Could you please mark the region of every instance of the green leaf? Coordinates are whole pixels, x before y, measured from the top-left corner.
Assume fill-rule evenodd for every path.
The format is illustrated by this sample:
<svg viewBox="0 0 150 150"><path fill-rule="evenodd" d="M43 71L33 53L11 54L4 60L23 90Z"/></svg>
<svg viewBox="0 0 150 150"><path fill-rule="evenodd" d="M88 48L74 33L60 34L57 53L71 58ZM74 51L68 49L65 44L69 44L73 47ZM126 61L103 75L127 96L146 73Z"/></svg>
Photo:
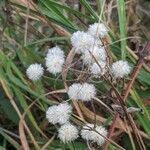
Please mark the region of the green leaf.
<svg viewBox="0 0 150 150"><path fill-rule="evenodd" d="M6 150L4 147L0 146L0 150Z"/></svg>
<svg viewBox="0 0 150 150"><path fill-rule="evenodd" d="M133 99L137 106L135 106L135 107L139 106L138 107L143 109L144 113L144 114L139 113L141 112L137 113L136 114L136 115L138 119L138 121L143 128L144 128L145 132L148 132L146 133L150 134L150 124L146 121L149 120L150 120L150 115L146 108L142 102L142 101L139 96L137 92L134 90L132 90L130 91L131 97ZM128 100L129 105L132 106L133 106L131 102L132 100Z"/></svg>
<svg viewBox="0 0 150 150"><path fill-rule="evenodd" d="M147 72L142 69L141 70L137 78L141 81L143 81L141 82L147 85L150 85L150 73Z"/></svg>
<svg viewBox="0 0 150 150"><path fill-rule="evenodd" d="M142 99L149 99L150 97L150 88L149 88L145 90L138 89L136 90L139 95Z"/></svg>
<svg viewBox="0 0 150 150"><path fill-rule="evenodd" d="M10 120L17 125L19 123L19 119L18 115L14 109L10 102L10 100L5 98L2 90L0 90L0 109L2 112L6 114L6 116L4 117L6 117Z"/></svg>

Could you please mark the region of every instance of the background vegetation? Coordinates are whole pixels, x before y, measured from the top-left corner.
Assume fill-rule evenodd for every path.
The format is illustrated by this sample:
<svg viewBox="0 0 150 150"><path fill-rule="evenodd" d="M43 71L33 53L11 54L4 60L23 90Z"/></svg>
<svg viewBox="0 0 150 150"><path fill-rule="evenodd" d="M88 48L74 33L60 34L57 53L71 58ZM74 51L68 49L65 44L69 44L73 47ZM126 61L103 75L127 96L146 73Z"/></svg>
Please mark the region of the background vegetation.
<svg viewBox="0 0 150 150"><path fill-rule="evenodd" d="M100 21L106 23L110 30L110 36L108 40L109 45L109 49L113 55L113 60L122 59L127 59L132 66L136 66L138 59L138 51L144 43L149 41L150 37L150 0L78 0L33 0L1 0L0 3L0 88L0 150L11 149L18 149L25 148L24 146L29 145L31 149L74 149L73 144L62 144L57 138L56 128L48 123L45 117L45 110L51 105L62 100L66 95L56 93L51 95L45 95L51 91L55 91L59 89L65 89L61 78L53 76L48 73L43 77L41 81L33 83L29 80L27 78L25 74L26 68L32 63L38 62L44 64L44 58L48 48L58 44L65 50L66 56L71 49L69 38L72 33L78 30L86 30L89 24ZM128 97L127 106L132 106L144 109L144 114L140 113L136 113L133 115L134 121L137 126L145 145L146 149L150 149L150 87L150 70L148 62L149 57L147 57L144 64L137 77ZM130 135L131 132L128 132L129 127L124 121L120 127L119 124L120 120L119 118L117 128L112 135L112 139L117 143L126 149L139 149L137 145L138 141L134 138L134 134ZM103 122L106 126L110 127L113 118L99 106L97 106L97 122ZM85 119L89 121L93 121L93 111L85 104L81 104L76 106L81 112ZM86 143L84 143L79 139L73 143L78 150L86 149ZM77 114L75 109L75 115L71 118L78 123ZM102 89L101 84L97 84L97 88L105 91L106 88ZM115 145L109 144L109 149L115 149ZM71 75L67 77L69 82L71 79Z"/></svg>

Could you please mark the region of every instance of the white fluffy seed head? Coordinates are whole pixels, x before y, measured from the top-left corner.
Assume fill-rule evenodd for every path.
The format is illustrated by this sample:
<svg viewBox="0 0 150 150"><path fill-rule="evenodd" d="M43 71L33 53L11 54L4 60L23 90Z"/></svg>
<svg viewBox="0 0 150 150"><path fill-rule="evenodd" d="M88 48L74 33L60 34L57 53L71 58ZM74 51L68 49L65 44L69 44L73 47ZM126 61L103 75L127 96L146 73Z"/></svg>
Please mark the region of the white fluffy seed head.
<svg viewBox="0 0 150 150"><path fill-rule="evenodd" d="M87 124L84 126L83 127L81 131L81 137L86 140L89 141L91 140L93 135L93 131L91 131L91 127L93 130L94 126L93 124Z"/></svg>
<svg viewBox="0 0 150 150"><path fill-rule="evenodd" d="M45 61L46 60L45 64L46 63L47 70L51 73L55 75L58 73L60 73L62 70L65 59L62 57L55 55L56 56L52 56L54 55L46 57Z"/></svg>
<svg viewBox="0 0 150 150"><path fill-rule="evenodd" d="M65 123L67 124L62 125L58 131L58 136L60 140L64 143L67 143L73 141L78 138L78 129L75 127L77 126L75 126L70 123Z"/></svg>
<svg viewBox="0 0 150 150"><path fill-rule="evenodd" d="M64 52L59 48L61 47L56 46L55 47L48 49L47 58L49 56L53 56L51 55L56 56L54 55L64 57Z"/></svg>
<svg viewBox="0 0 150 150"><path fill-rule="evenodd" d="M106 26L102 23L95 23L91 25L89 25L88 32L89 34L96 38L101 37L102 38L108 34L108 30Z"/></svg>
<svg viewBox="0 0 150 150"><path fill-rule="evenodd" d="M65 59L64 58L64 52L57 46L55 47L54 47L48 50L48 52L46 58L45 57L46 63L45 61L47 69L50 73L51 73L55 75L58 73L60 73L62 70Z"/></svg>
<svg viewBox="0 0 150 150"><path fill-rule="evenodd" d="M71 38L71 43L74 48L75 48L75 52L79 54L85 51L90 47L94 45L102 45L102 43L98 40L92 37L92 36L85 32L81 31L78 31L74 33L73 34Z"/></svg>
<svg viewBox="0 0 150 150"><path fill-rule="evenodd" d="M80 89L81 96L80 94L80 99L83 101L90 101L96 94L96 90L94 85L92 84L87 83L83 83L82 86L81 91Z"/></svg>
<svg viewBox="0 0 150 150"><path fill-rule="evenodd" d="M105 74L107 70L106 63L107 62L100 61L93 63L93 64L90 68L91 73L95 76L99 76L100 74L100 76Z"/></svg>
<svg viewBox="0 0 150 150"><path fill-rule="evenodd" d="M84 64L88 64L88 65L95 62L95 58L97 61L106 61L106 56L107 56L104 48L103 47L93 46L95 47L91 47L88 51L84 51L86 52L82 55L82 59Z"/></svg>
<svg viewBox="0 0 150 150"><path fill-rule="evenodd" d="M121 60L117 61L112 64L111 71L114 77L117 78L122 78L130 73L131 69L131 68L128 63L127 61L126 61Z"/></svg>
<svg viewBox="0 0 150 150"><path fill-rule="evenodd" d="M81 88L81 84L79 83L75 83L73 84L69 87L68 92L69 98L75 100L79 100L80 98L81 93L80 92Z"/></svg>
<svg viewBox="0 0 150 150"><path fill-rule="evenodd" d="M82 131L81 129L81 134L82 138L88 141L96 142L98 145L102 146L104 144L105 140L104 136L105 137L107 136L107 130L102 126L96 126L95 129L97 132L96 132L91 129L94 129L94 124L87 124L85 127L84 125ZM102 134L103 136L101 136Z"/></svg>
<svg viewBox="0 0 150 150"><path fill-rule="evenodd" d="M28 78L34 81L38 80L39 79L40 79L44 72L44 70L42 66L41 65L41 64L34 63L36 64L32 64L27 68L26 73Z"/></svg>
<svg viewBox="0 0 150 150"><path fill-rule="evenodd" d="M90 101L96 94L96 90L93 84L86 83L78 84L80 83L75 83L71 85L68 90L68 94L70 99L85 101Z"/></svg>
<svg viewBox="0 0 150 150"><path fill-rule="evenodd" d="M50 106L46 112L46 117L50 123L54 124L59 123L59 124L63 124L67 122L68 122L69 119L72 112L72 108L71 105L70 105L67 103L60 103L62 104L51 106Z"/></svg>

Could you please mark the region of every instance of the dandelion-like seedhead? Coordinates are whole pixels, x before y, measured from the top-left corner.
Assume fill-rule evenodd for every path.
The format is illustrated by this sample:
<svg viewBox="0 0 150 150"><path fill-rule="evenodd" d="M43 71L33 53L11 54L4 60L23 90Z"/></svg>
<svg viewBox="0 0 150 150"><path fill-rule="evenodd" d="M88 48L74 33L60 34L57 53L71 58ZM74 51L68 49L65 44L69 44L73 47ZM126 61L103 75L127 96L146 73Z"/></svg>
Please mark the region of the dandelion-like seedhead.
<svg viewBox="0 0 150 150"><path fill-rule="evenodd" d="M131 69L131 68L128 63L127 61L126 61L121 60L117 61L112 64L111 71L115 79L116 78L123 78L123 77L128 75L130 73Z"/></svg>
<svg viewBox="0 0 150 150"><path fill-rule="evenodd" d="M68 92L69 98L75 100L79 100L80 99L80 95L81 95L80 91L82 87L80 83L76 83L72 84L68 89Z"/></svg>
<svg viewBox="0 0 150 150"><path fill-rule="evenodd" d="M50 106L46 112L46 117L50 123L55 124L57 123L62 124L66 123L69 119L72 112L72 106L67 103L60 103L62 104L51 106Z"/></svg>
<svg viewBox="0 0 150 150"><path fill-rule="evenodd" d="M85 51L85 52L82 56L83 63L86 64L90 64L95 62L95 58L97 61L106 61L106 53L104 48L103 47L93 46L95 47L90 47L89 51Z"/></svg>
<svg viewBox="0 0 150 150"><path fill-rule="evenodd" d="M58 131L58 136L60 140L64 143L67 143L73 141L78 138L78 131L77 127L71 124L72 123L67 123L63 125L62 125Z"/></svg>
<svg viewBox="0 0 150 150"><path fill-rule="evenodd" d="M78 84L80 83L75 83L71 85L68 90L68 94L70 99L85 101L89 101L93 99L92 98L96 95L96 90L93 84L86 83Z"/></svg>
<svg viewBox="0 0 150 150"><path fill-rule="evenodd" d="M96 94L96 89L94 85L92 84L87 83L83 83L82 86L80 93L81 93L80 98L82 101L88 101L92 100L92 99Z"/></svg>
<svg viewBox="0 0 150 150"><path fill-rule="evenodd" d="M84 52L88 50L89 48L90 47L94 45L102 45L102 43L96 39L92 37L92 36L85 32L81 31L76 31L78 32L73 33L71 39L71 43L74 48L75 48L75 52L79 54Z"/></svg>
<svg viewBox="0 0 150 150"><path fill-rule="evenodd" d="M107 130L102 126L97 126L96 124L95 130L97 131L92 130L94 129L94 124L86 124L81 131L81 134L82 138L88 141L96 142L98 145L102 146L104 144L105 140L104 136L105 138L107 135Z"/></svg>
<svg viewBox="0 0 150 150"><path fill-rule="evenodd" d="M50 56L46 57L45 61L46 60L45 64L46 63L47 70L51 73L55 75L58 73L60 73L62 70L65 59L62 57L55 55L56 56L50 55L52 56L48 55Z"/></svg>
<svg viewBox="0 0 150 150"><path fill-rule="evenodd" d="M97 62L95 62L90 68L91 73L96 77L100 75L100 76L105 74L107 70L106 63L107 62L99 61Z"/></svg>
<svg viewBox="0 0 150 150"><path fill-rule="evenodd" d="M91 25L89 25L88 32L89 34L96 38L102 37L100 38L102 38L108 34L108 30L106 26L102 23L95 23Z"/></svg>
<svg viewBox="0 0 150 150"><path fill-rule="evenodd" d="M55 56L59 56L64 58L64 52L62 51L60 47L56 46L55 47L48 49L47 57L52 56L52 55Z"/></svg>
<svg viewBox="0 0 150 150"><path fill-rule="evenodd" d="M45 61L47 69L50 73L51 73L55 75L58 73L60 73L62 70L65 59L64 58L64 52L57 46L55 47L54 47L48 50L48 52L46 58L45 57L46 63Z"/></svg>
<svg viewBox="0 0 150 150"><path fill-rule="evenodd" d="M42 66L40 65L42 64L40 64L34 63L36 64L31 64L27 69L26 71L27 77L31 80L35 81L40 79L44 72L44 70Z"/></svg>

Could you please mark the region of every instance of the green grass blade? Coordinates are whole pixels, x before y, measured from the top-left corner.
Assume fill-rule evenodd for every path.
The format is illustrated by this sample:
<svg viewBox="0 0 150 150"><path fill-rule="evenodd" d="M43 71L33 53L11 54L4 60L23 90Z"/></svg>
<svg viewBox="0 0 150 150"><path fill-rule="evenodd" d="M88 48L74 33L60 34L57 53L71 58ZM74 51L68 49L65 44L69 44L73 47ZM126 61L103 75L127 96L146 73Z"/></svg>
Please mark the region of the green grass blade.
<svg viewBox="0 0 150 150"><path fill-rule="evenodd" d="M47 3L47 1L42 1L40 0L40 1L51 13L57 15L55 16L59 18L57 19L62 19L60 20L64 21L64 23L68 24L68 25L73 27L74 26L70 21L70 20L66 18L63 14L64 13L59 11L61 10L59 7L59 10L57 9L58 8L53 5L50 4L52 3Z"/></svg>
<svg viewBox="0 0 150 150"><path fill-rule="evenodd" d="M69 39L69 37L53 37L49 38L46 38L38 40L36 40L33 42L27 44L27 48L28 46L32 46L36 44L43 44L43 43L52 41L52 42L56 41L54 42L59 41L64 41L62 40L66 41L64 40L68 41Z"/></svg>
<svg viewBox="0 0 150 150"><path fill-rule="evenodd" d="M146 121L149 120L150 120L150 116L148 111L146 107L144 105L138 94L135 90L133 90L130 92L132 100L129 100L128 102L130 106L134 106L133 105L131 102L133 99L135 104L136 102L136 106L134 107L137 107L138 105L138 107L143 109L144 113L145 114L137 113L136 114L136 115L138 119L137 121L138 121L141 126L142 126L146 133L147 131L147 134L150 134L150 124Z"/></svg>
<svg viewBox="0 0 150 150"><path fill-rule="evenodd" d="M0 129L0 134L10 143L15 147L13 148L17 148L15 149L20 150L21 147L20 146L16 141L4 132Z"/></svg>
<svg viewBox="0 0 150 150"><path fill-rule="evenodd" d="M0 146L0 150L6 150L4 147Z"/></svg>
<svg viewBox="0 0 150 150"><path fill-rule="evenodd" d="M99 16L97 14L94 10L86 0L79 0L80 2L87 10L95 19L95 21L98 21L99 20Z"/></svg>
<svg viewBox="0 0 150 150"><path fill-rule="evenodd" d="M23 92L15 87L13 87L14 92L16 96L16 97L24 111L27 111L25 110L29 107L22 93L23 93ZM35 129L41 133L42 132L40 128L38 126L35 119L34 118L30 110L28 110L27 115L34 128Z"/></svg>
<svg viewBox="0 0 150 150"><path fill-rule="evenodd" d="M83 17L90 20L93 20L91 17L84 14L80 12L69 6L63 4L62 6L62 4L57 2L53 0L49 0L45 2L52 4L51 5L58 7L59 8L61 8L65 10L65 11L78 16L81 17Z"/></svg>
<svg viewBox="0 0 150 150"><path fill-rule="evenodd" d="M120 35L120 39L125 39L126 37L126 20L125 5L125 1L123 0L117 0L117 6L119 19L119 23ZM121 40L121 57L124 61L126 57L126 40Z"/></svg>
<svg viewBox="0 0 150 150"><path fill-rule="evenodd" d="M39 4L38 5L41 12L51 20L56 23L60 24L61 26L66 28L67 26L68 30L72 30L73 31L77 30L76 26L72 23L55 7L47 4L46 2L39 0Z"/></svg>

